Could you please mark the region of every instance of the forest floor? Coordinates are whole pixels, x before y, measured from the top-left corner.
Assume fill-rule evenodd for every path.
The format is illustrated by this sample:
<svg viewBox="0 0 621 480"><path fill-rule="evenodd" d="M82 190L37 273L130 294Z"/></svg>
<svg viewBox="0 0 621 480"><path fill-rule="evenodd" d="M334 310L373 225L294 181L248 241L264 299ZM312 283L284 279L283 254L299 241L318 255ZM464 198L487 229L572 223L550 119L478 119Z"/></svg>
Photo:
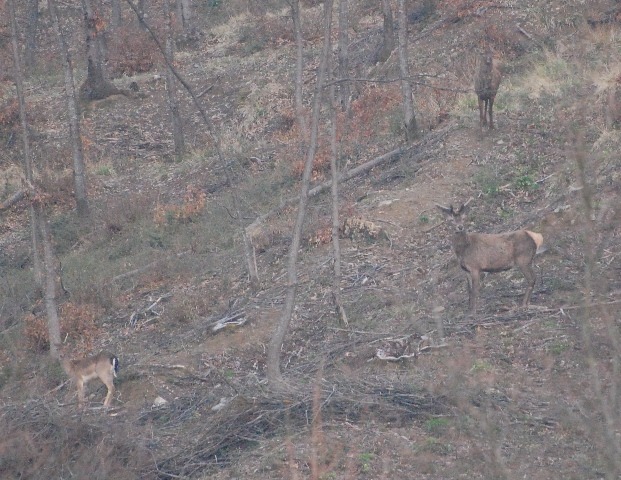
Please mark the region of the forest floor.
<svg viewBox="0 0 621 480"><path fill-rule="evenodd" d="M252 292L248 284L237 221L230 218L230 191L206 133L186 98L183 108L192 156L174 164L162 79L150 73L117 79L118 84L138 81L143 99L116 98L92 106L83 116L93 214L87 227L72 216L70 170L46 184L57 202L50 222L68 296L63 316L93 315L90 348L114 350L121 363L113 409L98 408L106 387L90 383L89 407L81 412L74 407L74 389L44 352L36 349L23 322L3 319L0 382L0 426L7 434L0 442L0 475L9 478L311 478L322 479L473 478L587 479L620 477L621 225L618 129L605 129L605 113L621 71L619 23L595 21L613 2L515 1L504 4L440 2L431 16L410 24L412 72L432 76L436 90L418 85L415 94L422 138L395 159L341 185L342 218L361 219L383 229L378 239L357 235L341 240L343 272L341 291L350 326L339 325L333 308L330 197L325 194L312 198L299 259L299 282L293 319L281 353L283 375L291 387L287 394L271 392L265 378L266 349L280 316L286 289L287 254L296 209L289 207L267 221L256 240L261 289ZM218 120L247 223L298 192L298 160L291 98L294 44L257 32L251 17L240 15L179 53L179 68L205 96L211 117ZM452 253L452 230L435 204L457 204L473 198L468 230L492 234L525 228L542 233L547 250L535 259L537 281L530 308L519 307L526 284L518 270L486 275L476 315L468 315L466 280ZM357 84L350 123L343 128L348 169L392 150L401 144L398 84ZM496 101L496 131L480 130L471 83L475 52L482 42L493 43L503 60L504 78ZM23 265L29 263L26 211L15 208L2 225L0 261L7 274L3 293L28 291ZM61 82L39 97L32 92L28 103L36 106L36 145L45 148L56 171L68 149L57 142L62 128L54 112L62 110ZM358 15L351 44L357 76L396 77L395 58L382 66L369 63L380 37L381 17L369 11ZM305 88L310 99L320 41L317 35L306 43ZM12 293L33 319L42 317L42 306L24 293ZM314 183L330 178L320 153ZM229 318L246 322L214 332L217 321ZM393 362L378 359L378 350L408 357ZM309 25L321 16L321 6L305 9ZM260 20L275 29L280 17ZM257 52L248 38L262 39Z"/></svg>

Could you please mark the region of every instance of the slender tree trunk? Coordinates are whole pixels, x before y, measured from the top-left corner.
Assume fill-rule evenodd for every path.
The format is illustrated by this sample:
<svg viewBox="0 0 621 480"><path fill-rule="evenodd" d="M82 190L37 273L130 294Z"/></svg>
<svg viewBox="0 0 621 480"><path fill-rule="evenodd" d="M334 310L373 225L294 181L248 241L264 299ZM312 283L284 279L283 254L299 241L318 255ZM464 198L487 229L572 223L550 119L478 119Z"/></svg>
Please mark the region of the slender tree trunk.
<svg viewBox="0 0 621 480"><path fill-rule="evenodd" d="M82 0L82 5L86 36L87 76L80 88L79 93L80 99L82 103L87 103L93 100L103 99L121 93L116 87L108 78L106 62L107 56L107 44L105 30L105 23L102 18L101 9L101 5L99 0Z"/></svg>
<svg viewBox="0 0 621 480"><path fill-rule="evenodd" d="M181 75L177 70L172 63L168 62L165 51L157 37L153 31L140 15L139 10L132 4L131 0L125 1L138 17L140 22L148 32L155 43L158 49L163 56L167 66L177 79L184 87L192 99L195 106L202 118L214 143L215 149L232 192L233 204L242 235L244 250L251 288L255 289L259 287L259 280L255 261L254 263L253 251L243 224L243 218L240 211L238 195L232 176L230 172L230 167L225 160L222 149L220 138L215 130L213 123L203 107L193 89Z"/></svg>
<svg viewBox="0 0 621 480"><path fill-rule="evenodd" d="M390 5L390 0L382 0L383 26L383 42L377 55L376 61L383 64L391 55L395 48L395 44L394 23L392 9Z"/></svg>
<svg viewBox="0 0 621 480"><path fill-rule="evenodd" d="M177 0L177 7L179 19L184 32L187 33L191 32L192 28L192 19L193 15L190 0Z"/></svg>
<svg viewBox="0 0 621 480"><path fill-rule="evenodd" d="M291 0L291 12L294 28L294 32L296 44L296 58L295 81L295 93L294 98L296 115L298 124L300 141L300 148L302 149L308 135L308 129L304 115L302 90L303 82L303 42L301 26L300 4L299 0Z"/></svg>
<svg viewBox="0 0 621 480"><path fill-rule="evenodd" d="M38 27L39 13L39 0L28 0L27 9L27 25L25 29L25 38L24 61L25 68L30 71L35 67L35 55L37 48L36 35Z"/></svg>
<svg viewBox="0 0 621 480"><path fill-rule="evenodd" d="M349 52L348 48L349 42L348 27L349 29L348 18L348 0L339 0L339 25L338 48L338 74L340 81L349 77ZM343 111L349 111L351 93L350 92L350 81L343 81L339 84L338 97L338 101Z"/></svg>
<svg viewBox="0 0 621 480"><path fill-rule="evenodd" d="M109 23L105 21L104 10L102 0L83 0L87 3L92 2L94 17L98 23L96 31L97 37L96 39L99 44L100 57L104 71L106 76L109 76L108 67L108 40L106 32L106 27Z"/></svg>
<svg viewBox="0 0 621 480"><path fill-rule="evenodd" d="M112 29L119 29L122 25L122 15L121 4L120 0L111 0L111 25Z"/></svg>
<svg viewBox="0 0 621 480"><path fill-rule="evenodd" d="M182 123L179 111L179 104L176 93L175 78L170 68L166 68L166 75L165 75L169 109L171 114L175 157L178 162L182 160L185 148L184 137L182 127ZM173 36L172 13L170 7L170 0L164 0L165 13L166 17L166 55L168 64L174 64L174 56L175 46Z"/></svg>
<svg viewBox="0 0 621 480"><path fill-rule="evenodd" d="M58 348L61 343L61 337L56 298L56 277L55 260L49 231L46 219L42 209L39 207L35 207L38 211L38 216L40 229L43 246L46 276L46 281L44 297L45 301L45 306L48 322L48 326L50 350L50 355L54 358L59 358Z"/></svg>
<svg viewBox="0 0 621 480"><path fill-rule="evenodd" d="M412 143L418 136L418 128L415 116L414 110L412 89L409 79L409 69L407 39L407 26L405 6L405 0L398 0L398 51L403 103L405 137L408 144Z"/></svg>
<svg viewBox="0 0 621 480"><path fill-rule="evenodd" d="M341 280L341 257L339 231L340 224L339 211L339 178L338 157L337 134L337 121L336 106L334 105L335 93L335 84L333 83L330 88L331 145L331 165L332 183L331 187L332 205L332 239L334 263L333 290L333 299L336 312L339 319L344 325L348 325L347 315L342 303L340 286Z"/></svg>
<svg viewBox="0 0 621 480"><path fill-rule="evenodd" d="M604 112L605 114L605 126L606 130L612 130L614 123L618 117L618 106L616 100L616 82L611 82L611 85L608 86L607 95L607 99Z"/></svg>
<svg viewBox="0 0 621 480"><path fill-rule="evenodd" d="M27 120L23 86L23 77L17 41L17 26L15 16L15 0L11 0L9 7L11 19L11 24L12 44L14 63L14 73L19 107L19 111L24 147L23 155L24 157L24 169L29 190L33 184L33 174L29 141L28 126ZM38 219L35 210L31 202L30 209L30 222L33 262L33 271L35 280L38 286L42 288L43 282L43 270L39 253L39 244L37 232L38 226Z"/></svg>
<svg viewBox="0 0 621 480"><path fill-rule="evenodd" d="M308 201L308 195L313 164L317 148L320 109L330 49L331 24L333 0L324 0L325 17L323 47L317 77L316 89L314 94L311 129L309 146L304 168L297 217L289 253L287 292L284 308L279 322L269 344L267 364L267 375L268 381L272 387L278 388L283 385L283 379L280 367L280 354L283 342L291 320L294 306L297 283L297 260Z"/></svg>
<svg viewBox="0 0 621 480"><path fill-rule="evenodd" d="M81 137L73 73L68 47L60 29L55 0L48 0L48 4L60 52L62 56L65 86L65 98L67 105L69 117L70 135L70 139L72 146L73 156L74 193L76 200L77 208L77 212L80 217L87 217L89 213L88 201L85 178L85 170L83 148Z"/></svg>
<svg viewBox="0 0 621 480"><path fill-rule="evenodd" d="M94 4L95 0L82 0L82 6L85 23L86 33L87 58L92 61L95 69L102 71L102 74L105 78L105 62L107 55L107 45L104 27L105 23L103 20L100 7Z"/></svg>
<svg viewBox="0 0 621 480"><path fill-rule="evenodd" d="M33 256L35 263L35 276L39 275L39 282L41 273L37 273L37 269L42 270L38 256L37 228L41 228L41 235L43 242L46 285L44 294L45 300L50 346L50 355L54 358L58 358L58 352L57 347L61 342L60 329L56 301L56 278L54 266L54 257L46 222L39 206L31 204L31 232L33 244ZM32 167L30 159L30 151L27 119L23 91L23 82L21 64L17 42L17 28L15 18L15 0L11 0L9 7L11 20L12 42L16 85L20 110L20 115L24 144L24 166L26 178L31 189L33 182Z"/></svg>
<svg viewBox="0 0 621 480"><path fill-rule="evenodd" d="M137 5L138 17L140 25L144 28L146 27L145 22L148 16L147 2L144 1L146 0L138 0Z"/></svg>

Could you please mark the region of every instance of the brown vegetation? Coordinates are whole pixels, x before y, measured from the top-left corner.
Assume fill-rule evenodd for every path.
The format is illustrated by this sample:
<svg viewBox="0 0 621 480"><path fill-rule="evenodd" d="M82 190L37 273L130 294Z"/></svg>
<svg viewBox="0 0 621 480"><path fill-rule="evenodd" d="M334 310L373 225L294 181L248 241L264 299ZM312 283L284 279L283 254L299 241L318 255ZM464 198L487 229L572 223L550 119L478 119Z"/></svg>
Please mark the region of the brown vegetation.
<svg viewBox="0 0 621 480"><path fill-rule="evenodd" d="M404 149L398 66L394 55L380 66L369 63L382 36L380 2L351 2L349 35L351 110L337 116L340 216L350 219L341 241L342 273L338 286L350 326L341 325L335 312L328 168L328 107L321 107L319 151L299 255L295 305L291 324L280 350L283 375L290 389L277 395L266 387L266 351L288 288L285 264L300 186L295 171L303 157L292 99L296 55L288 6L282 0L193 2L197 35L179 46L174 65L194 88L221 138L224 163L185 92L178 95L188 154L175 163L162 67L113 81L118 87L136 81L145 97L100 103L89 115L80 116L92 217L82 222L75 214L62 76L55 43L48 39L49 17L42 17L34 74L24 80L28 111L33 115L32 155L35 185L44 192L57 272L67 290L59 295L62 337L74 352L97 352L112 345L122 362L111 410L88 408L78 412L58 399L76 395L57 361L49 362L46 324L34 276L25 199L3 212L0 224L0 478L75 478L301 479L559 478L616 478L621 470L620 360L621 252L619 137L614 121L604 128L607 93L619 72L619 23L591 25L583 19L608 9L613 0L518 1L509 6L487 1L445 0L417 19L408 36L414 102L423 138ZM527 225L545 236L547 251L532 268L537 277L531 308L516 308L527 285L517 268L488 276L478 296L478 316L467 315L465 282L450 247L454 232L433 204L445 198L477 198L469 219L480 233L513 232ZM503 90L494 104L504 127L491 136L479 136L472 84L475 58L470 55L483 40L503 58ZM303 59L301 109L306 116L317 74L322 5L302 1ZM58 3L78 79L86 75L80 11L67 3ZM0 128L3 172L22 171L20 137ZM239 223L252 227L260 289L251 290L245 265ZM91 381L89 391L93 407L107 395L105 385ZM162 23L162 2L145 2L149 20ZM5 174L0 182L6 199L21 187ZM386 345L408 338L407 354L388 352ZM129 9L123 4L123 27L133 33ZM5 106L15 88L2 84ZM237 188L239 210L231 199L231 186ZM14 2L23 21L25 2ZM145 38L143 52L154 46Z"/></svg>

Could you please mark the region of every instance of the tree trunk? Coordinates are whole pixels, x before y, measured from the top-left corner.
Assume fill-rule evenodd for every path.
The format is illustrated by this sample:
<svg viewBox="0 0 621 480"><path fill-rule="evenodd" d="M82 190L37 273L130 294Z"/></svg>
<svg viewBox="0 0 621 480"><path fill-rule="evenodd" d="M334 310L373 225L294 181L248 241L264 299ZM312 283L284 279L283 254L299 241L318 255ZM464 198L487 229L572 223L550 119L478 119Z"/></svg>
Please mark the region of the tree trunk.
<svg viewBox="0 0 621 480"><path fill-rule="evenodd" d="M349 42L348 27L349 29L348 18L348 0L339 0L339 25L338 48L338 75L340 80L349 78L349 52L348 48ZM343 81L339 84L338 97L338 101L343 111L349 111L351 93L350 92L350 81Z"/></svg>
<svg viewBox="0 0 621 480"><path fill-rule="evenodd" d="M39 223L44 253L45 275L46 280L44 297L46 313L48 321L48 327L50 350L50 355L54 358L59 358L58 348L61 343L60 323L59 322L57 305L56 300L56 283L55 260L51 241L49 231L43 210L39 207L34 208L38 210L37 215Z"/></svg>
<svg viewBox="0 0 621 480"><path fill-rule="evenodd" d="M179 111L179 105L176 93L175 78L170 68L167 68L165 78L168 97L168 104L171 115L174 145L174 153L177 163L182 160L185 148L184 137L182 127L182 123ZM165 13L166 17L166 56L168 64L174 64L174 56L175 46L173 36L172 13L170 9L170 0L164 0Z"/></svg>
<svg viewBox="0 0 621 480"><path fill-rule="evenodd" d="M303 173L300 197L296 222L293 232L292 242L290 248L287 274L288 278L287 293L285 303L281 317L269 345L267 363L267 376L269 384L273 387L278 388L283 386L283 379L280 367L280 351L292 317L297 283L297 259L308 200L308 195L313 163L317 149L318 139L319 117L330 49L331 24L333 0L326 0L324 3L325 17L323 47L317 77L316 89L314 95L311 128L309 145Z"/></svg>
<svg viewBox="0 0 621 480"><path fill-rule="evenodd" d="M35 262L37 262L38 255L37 226L40 230L44 253L45 287L44 294L46 313L48 324L48 332L50 348L50 357L59 359L58 347L61 342L60 326L56 301L56 279L53 250L45 217L40 206L31 204L31 231ZM16 82L20 107L20 117L24 140L24 165L26 178L31 188L33 179L31 164L27 121L23 91L21 68L16 38L17 32L15 19L14 0L11 0L10 11L11 18L12 38L15 68ZM37 267L35 263L35 276Z"/></svg>
<svg viewBox="0 0 621 480"><path fill-rule="evenodd" d="M299 129L300 149L302 149L308 134L306 121L304 116L302 88L303 84L303 41L301 27L300 5L299 0L291 0L291 12L294 28L294 32L296 44L296 59L295 82L295 93L294 98L296 115Z"/></svg>
<svg viewBox="0 0 621 480"><path fill-rule="evenodd" d="M336 107L334 103L335 97L335 86L333 83L330 88L330 106L331 128L331 167L332 183L331 187L332 203L332 239L334 263L333 288L333 300L337 316L344 325L348 325L347 315L343 306L340 292L341 274L341 259L339 229L340 225L339 212L339 192L338 188L339 176L338 159L337 136L337 122Z"/></svg>
<svg viewBox="0 0 621 480"><path fill-rule="evenodd" d="M192 14L191 4L190 0L177 0L177 8L178 12L179 20L183 29L184 33L190 33L192 29L192 20L193 12Z"/></svg>
<svg viewBox="0 0 621 480"><path fill-rule="evenodd" d="M86 38L87 77L81 86L79 95L80 101L84 104L94 100L98 100L106 98L112 95L121 94L120 90L109 81L107 77L105 63L107 52L104 23L99 10L93 8L92 0L82 0L82 6L85 24Z"/></svg>
<svg viewBox="0 0 621 480"><path fill-rule="evenodd" d="M390 0L382 0L383 26L383 41L378 52L375 61L383 64L391 55L395 48L395 44L394 23L392 9L390 5Z"/></svg>
<svg viewBox="0 0 621 480"><path fill-rule="evenodd" d="M60 326L56 301L56 278L54 264L54 256L46 221L40 207L31 203L31 232L35 259L38 255L37 240L36 232L37 228L36 221L40 230L44 253L45 281L45 290L44 294L50 347L50 357L59 359L58 347L61 341ZM20 107L20 117L24 139L24 167L27 180L32 186L32 166L30 160L30 153L27 121L23 91L21 68L16 38L17 34L14 5L14 0L11 0L10 10L13 48L17 89Z"/></svg>
<svg viewBox="0 0 621 480"><path fill-rule="evenodd" d="M71 62L68 47L60 29L55 0L48 0L49 9L63 62L63 66L65 85L65 98L68 110L70 127L70 140L72 145L73 157L74 191L77 207L77 212L80 217L84 217L88 216L89 212L85 178L85 171L83 149L79 122L74 80Z"/></svg>
<svg viewBox="0 0 621 480"><path fill-rule="evenodd" d="M605 113L605 126L606 130L612 130L615 122L618 117L618 106L616 100L616 82L612 82L608 87L607 94L607 99L604 111Z"/></svg>
<svg viewBox="0 0 621 480"><path fill-rule="evenodd" d="M404 124L406 143L411 144L418 136L418 128L415 116L414 110L412 89L409 79L409 69L407 39L407 26L405 6L405 0L398 0L398 40L399 38L398 50L401 84L403 102Z"/></svg>
<svg viewBox="0 0 621 480"><path fill-rule="evenodd" d="M148 16L148 14L147 3L143 0L138 0L137 4L138 18L140 25L144 28L146 28L146 24L145 22Z"/></svg>
<svg viewBox="0 0 621 480"><path fill-rule="evenodd" d="M122 25L122 13L120 0L111 0L111 25L112 29L119 29Z"/></svg>
<svg viewBox="0 0 621 480"><path fill-rule="evenodd" d="M15 0L11 0L9 7L10 12L12 44L14 63L14 73L19 107L19 111L24 147L23 153L25 178L30 188L33 184L33 178L28 130L28 126L23 86L23 77L17 41L17 25L15 17ZM35 210L31 202L30 207L30 224L32 248L33 260L33 271L36 284L41 288L43 284L43 271L39 251L39 244L37 232L38 226L38 219Z"/></svg>
<svg viewBox="0 0 621 480"><path fill-rule="evenodd" d="M36 35L38 26L39 14L39 0L28 0L27 9L27 25L25 31L25 38L24 61L25 68L29 71L32 71L35 65L35 55L37 48Z"/></svg>

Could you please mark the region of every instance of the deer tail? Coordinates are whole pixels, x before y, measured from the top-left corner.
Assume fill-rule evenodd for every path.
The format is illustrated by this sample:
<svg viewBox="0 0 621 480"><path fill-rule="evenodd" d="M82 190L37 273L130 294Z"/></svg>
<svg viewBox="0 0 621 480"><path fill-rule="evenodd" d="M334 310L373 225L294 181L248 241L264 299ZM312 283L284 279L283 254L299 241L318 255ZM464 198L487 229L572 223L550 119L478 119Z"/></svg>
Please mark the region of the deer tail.
<svg viewBox="0 0 621 480"><path fill-rule="evenodd" d="M116 377L119 369L119 364L118 359L115 355L112 359L111 357L111 362L114 376Z"/></svg>
<svg viewBox="0 0 621 480"><path fill-rule="evenodd" d="M537 249L537 253L541 253L545 250L542 249L543 241L543 237L541 234L527 230L526 229L526 233L532 238L536 245Z"/></svg>

